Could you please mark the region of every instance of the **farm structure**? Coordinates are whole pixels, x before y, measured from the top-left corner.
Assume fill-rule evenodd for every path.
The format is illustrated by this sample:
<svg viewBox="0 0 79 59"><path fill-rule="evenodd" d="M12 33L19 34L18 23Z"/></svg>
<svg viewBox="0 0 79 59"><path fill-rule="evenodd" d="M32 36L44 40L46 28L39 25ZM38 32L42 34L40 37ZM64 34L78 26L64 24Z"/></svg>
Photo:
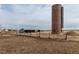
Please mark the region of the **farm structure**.
<svg viewBox="0 0 79 59"><path fill-rule="evenodd" d="M52 33L56 33L55 34L62 32L63 24L63 8L61 4L56 4L52 6Z"/></svg>

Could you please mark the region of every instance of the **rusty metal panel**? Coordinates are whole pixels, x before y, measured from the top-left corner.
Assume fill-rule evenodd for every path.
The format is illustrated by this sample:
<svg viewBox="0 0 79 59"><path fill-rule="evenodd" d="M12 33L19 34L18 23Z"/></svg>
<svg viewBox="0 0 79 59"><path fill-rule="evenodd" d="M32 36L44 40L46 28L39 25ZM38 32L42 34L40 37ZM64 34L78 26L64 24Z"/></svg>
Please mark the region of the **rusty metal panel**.
<svg viewBox="0 0 79 59"><path fill-rule="evenodd" d="M63 21L64 17L63 11L63 7L61 7L61 28L64 28L63 23L64 25Z"/></svg>

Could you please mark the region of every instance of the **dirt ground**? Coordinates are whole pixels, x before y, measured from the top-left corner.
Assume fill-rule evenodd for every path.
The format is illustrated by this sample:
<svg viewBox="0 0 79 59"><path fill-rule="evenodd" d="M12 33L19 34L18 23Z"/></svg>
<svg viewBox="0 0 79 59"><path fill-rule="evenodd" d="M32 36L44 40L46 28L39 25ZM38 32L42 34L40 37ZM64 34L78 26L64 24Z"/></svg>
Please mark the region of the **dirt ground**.
<svg viewBox="0 0 79 59"><path fill-rule="evenodd" d="M9 35L4 34L6 35L2 34L0 34L0 53L3 54L64 54L68 53L66 54L70 53L68 54L74 53L72 54L77 53L79 53L79 41L65 40L55 40L47 38L48 39L36 37L25 36L13 35L9 34Z"/></svg>

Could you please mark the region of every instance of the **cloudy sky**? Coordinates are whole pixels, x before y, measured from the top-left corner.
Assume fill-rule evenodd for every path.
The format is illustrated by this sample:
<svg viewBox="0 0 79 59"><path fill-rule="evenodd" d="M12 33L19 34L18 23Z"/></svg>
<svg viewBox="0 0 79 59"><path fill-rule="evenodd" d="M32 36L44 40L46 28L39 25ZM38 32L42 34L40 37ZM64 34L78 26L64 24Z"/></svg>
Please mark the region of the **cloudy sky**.
<svg viewBox="0 0 79 59"><path fill-rule="evenodd" d="M0 27L9 28L21 28L21 27L29 29L30 28L31 29L35 29L33 28L38 29L51 29L51 5L42 5L38 4L40 5L29 4L31 5L27 4L22 4L24 5L20 4L22 5L16 4L2 4L4 5L0 5L0 24L1 26ZM79 5L63 5L64 9L64 27L67 28L78 28L79 26L79 12L78 14L79 10L79 7L78 9Z"/></svg>
<svg viewBox="0 0 79 59"><path fill-rule="evenodd" d="M67 28L79 28L79 4L66 4L68 5L63 5L64 9L64 27Z"/></svg>
<svg viewBox="0 0 79 59"><path fill-rule="evenodd" d="M51 27L51 22L50 24L51 20L51 9L50 5L33 5L35 4L31 5L33 4L29 5L20 5L16 4L18 5L14 4L15 5L8 4L10 5L4 4L6 5L0 5L0 21L1 27L16 27L17 29L18 25L20 27L24 27L28 29L29 28L34 28L41 29L45 28L46 29Z"/></svg>

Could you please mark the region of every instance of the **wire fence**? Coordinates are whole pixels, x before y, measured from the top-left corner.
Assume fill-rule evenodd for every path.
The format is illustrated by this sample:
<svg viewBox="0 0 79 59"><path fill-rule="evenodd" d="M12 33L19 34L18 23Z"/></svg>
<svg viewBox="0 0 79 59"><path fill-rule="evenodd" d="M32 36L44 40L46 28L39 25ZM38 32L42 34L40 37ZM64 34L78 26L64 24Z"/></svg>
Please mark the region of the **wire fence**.
<svg viewBox="0 0 79 59"><path fill-rule="evenodd" d="M26 36L26 37L28 36L28 37L34 37L34 38L54 39L55 41L57 38L58 40L67 40L68 35L66 34L66 35L63 35L63 34L52 34L51 32L47 32L47 31L39 31L39 32L19 33L19 32L14 33L14 35L17 35L17 36ZM13 33L12 34L13 34Z"/></svg>
<svg viewBox="0 0 79 59"><path fill-rule="evenodd" d="M47 39L60 40L68 40L68 35L67 34L63 35L65 34L52 34L50 30L49 32L45 31L34 32L24 33L26 32L22 33L13 31L14 32L11 31L7 32L9 31L5 32L7 31L3 32L0 32L0 37L5 36L13 36L11 35L19 37L18 36L30 37L37 38Z"/></svg>
<svg viewBox="0 0 79 59"><path fill-rule="evenodd" d="M75 35L71 35L65 34L68 32L63 32L59 34L52 34L51 31L40 31L36 32L38 31L32 32L25 33L27 32L20 33L19 31L1 31L0 34L0 40L2 36L3 38L6 37L8 38L9 37L16 37L18 40L18 37L21 37L23 40L23 36L25 38L26 37L35 38L39 39L37 38L42 39L55 40L62 40L69 41L67 40L79 41L79 35L75 34L77 35L73 34ZM71 32L71 34L72 34L72 33ZM5 39L6 39L7 38L5 38Z"/></svg>

